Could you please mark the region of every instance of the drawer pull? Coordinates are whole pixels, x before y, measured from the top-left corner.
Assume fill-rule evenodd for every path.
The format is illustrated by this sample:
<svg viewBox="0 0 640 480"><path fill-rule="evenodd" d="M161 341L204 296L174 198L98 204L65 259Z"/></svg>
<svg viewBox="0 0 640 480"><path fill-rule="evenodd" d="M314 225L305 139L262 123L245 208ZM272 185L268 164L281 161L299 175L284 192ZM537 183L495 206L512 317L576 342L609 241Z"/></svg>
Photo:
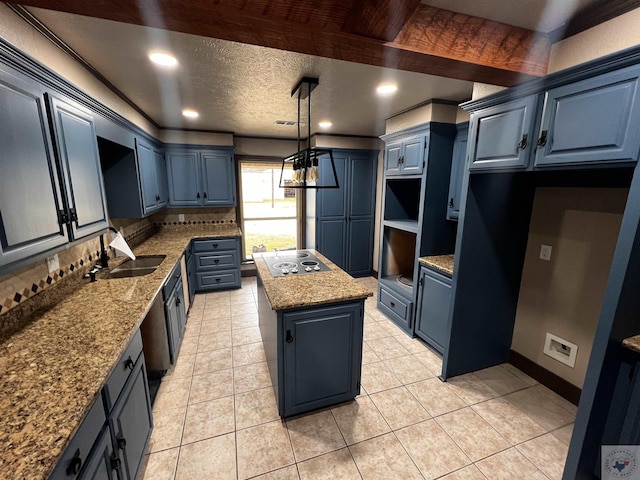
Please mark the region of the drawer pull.
<svg viewBox="0 0 640 480"><path fill-rule="evenodd" d="M111 466L113 470L119 471L121 467L121 461L116 451L115 453L115 450L112 454L111 459Z"/></svg>
<svg viewBox="0 0 640 480"><path fill-rule="evenodd" d="M118 434L117 439L116 437L118 447L120 450L124 450L126 446L126 439L120 434Z"/></svg>
<svg viewBox="0 0 640 480"><path fill-rule="evenodd" d="M217 278L215 279L216 283L220 283L221 281L221 279L219 278Z"/></svg>
<svg viewBox="0 0 640 480"><path fill-rule="evenodd" d="M127 369L132 370L134 369L134 363L130 355L124 362L125 368L129 368Z"/></svg>
<svg viewBox="0 0 640 480"><path fill-rule="evenodd" d="M218 248L218 243L213 243L212 246L215 250L216 249Z"/></svg>
<svg viewBox="0 0 640 480"><path fill-rule="evenodd" d="M77 449L66 470L67 475L76 475L80 472L82 465L82 460L80 457L80 453L79 449Z"/></svg>
<svg viewBox="0 0 640 480"><path fill-rule="evenodd" d="M390 303L390 306L393 308L395 308L395 304L392 300Z"/></svg>
<svg viewBox="0 0 640 480"><path fill-rule="evenodd" d="M213 260L214 264L218 264L220 260L216 258L216 259Z"/></svg>

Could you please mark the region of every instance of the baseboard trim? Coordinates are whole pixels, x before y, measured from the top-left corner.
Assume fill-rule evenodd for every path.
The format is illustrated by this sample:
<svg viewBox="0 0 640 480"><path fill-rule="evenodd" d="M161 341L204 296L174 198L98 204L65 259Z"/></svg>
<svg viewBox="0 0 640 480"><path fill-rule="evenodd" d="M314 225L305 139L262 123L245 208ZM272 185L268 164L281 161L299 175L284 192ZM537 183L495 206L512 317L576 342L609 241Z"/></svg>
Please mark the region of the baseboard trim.
<svg viewBox="0 0 640 480"><path fill-rule="evenodd" d="M523 372L530 376L573 404L578 405L582 390L574 385L522 355L510 349L508 361Z"/></svg>

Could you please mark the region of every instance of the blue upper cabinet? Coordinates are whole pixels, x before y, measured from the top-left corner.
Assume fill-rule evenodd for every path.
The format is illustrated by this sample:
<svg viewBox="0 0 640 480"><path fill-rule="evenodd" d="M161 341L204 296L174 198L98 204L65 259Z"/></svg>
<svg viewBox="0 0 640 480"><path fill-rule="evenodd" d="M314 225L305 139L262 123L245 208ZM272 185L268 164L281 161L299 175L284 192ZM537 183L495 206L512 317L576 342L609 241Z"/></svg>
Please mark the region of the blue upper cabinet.
<svg viewBox="0 0 640 480"><path fill-rule="evenodd" d="M411 137L398 142L390 143L385 147L385 176L406 175L421 175L424 167L424 158L425 146L427 139L425 135L420 135Z"/></svg>
<svg viewBox="0 0 640 480"><path fill-rule="evenodd" d="M470 171L487 170L523 170L527 168L528 164L538 97L537 95L531 95L526 97L485 109L471 115L470 137L471 143L469 147L470 159L469 167Z"/></svg>
<svg viewBox="0 0 640 480"><path fill-rule="evenodd" d="M106 199L93 117L88 111L61 98L47 94L55 136L54 142L62 172L63 183L67 201L67 207L73 238L77 239L99 232L108 226Z"/></svg>
<svg viewBox="0 0 640 480"><path fill-rule="evenodd" d="M174 206L232 206L236 205L235 186L235 170L232 149L228 148L201 150L197 148L184 147L179 150L170 151L167 156L167 163L169 198L169 205Z"/></svg>
<svg viewBox="0 0 640 480"><path fill-rule="evenodd" d="M156 191L156 168L154 154L152 147L137 138L136 145L137 155L139 170L141 190L142 204L144 213L146 214L156 210L158 197Z"/></svg>
<svg viewBox="0 0 640 480"><path fill-rule="evenodd" d="M167 170L164 152L159 149L155 148L153 150L153 156L155 165L156 197L156 205L157 209L163 208L167 206L169 201L168 183L167 176Z"/></svg>
<svg viewBox="0 0 640 480"><path fill-rule="evenodd" d="M236 204L235 197L235 171L232 152L226 151L218 152L214 151L202 151L201 156L202 179L203 189L203 206L232 206Z"/></svg>
<svg viewBox="0 0 640 480"><path fill-rule="evenodd" d="M5 67L0 66L0 171L0 267L64 244L69 240L60 214L63 208L57 185L58 174L54 159L48 127L43 90L35 83L24 78Z"/></svg>
<svg viewBox="0 0 640 480"><path fill-rule="evenodd" d="M640 90L639 85L640 67L634 66L549 90L545 95L545 102L540 131L535 149L535 167L559 165L582 165L600 162L625 162L636 161L640 145Z"/></svg>
<svg viewBox="0 0 640 480"><path fill-rule="evenodd" d="M447 205L447 219L452 220L457 220L459 215L461 197L462 195L462 184L466 163L466 155L468 135L468 122L458 125L453 147L451 171L449 190L449 199Z"/></svg>

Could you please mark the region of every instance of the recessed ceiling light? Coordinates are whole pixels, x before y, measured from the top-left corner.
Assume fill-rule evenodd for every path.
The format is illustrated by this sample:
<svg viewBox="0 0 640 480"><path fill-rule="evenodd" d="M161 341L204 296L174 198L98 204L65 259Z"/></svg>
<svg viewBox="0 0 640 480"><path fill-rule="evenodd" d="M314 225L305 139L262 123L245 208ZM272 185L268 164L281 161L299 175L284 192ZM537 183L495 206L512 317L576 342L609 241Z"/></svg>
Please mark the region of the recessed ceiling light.
<svg viewBox="0 0 640 480"><path fill-rule="evenodd" d="M331 127L332 126L332 122L328 121L322 121L318 123L319 127L323 129L327 129Z"/></svg>
<svg viewBox="0 0 640 480"><path fill-rule="evenodd" d="M199 113L197 111L190 109L185 109L182 111L182 115L185 117L190 118L197 118L199 117Z"/></svg>
<svg viewBox="0 0 640 480"><path fill-rule="evenodd" d="M378 86L376 90L379 95L390 95L396 92L398 87L394 84L382 84Z"/></svg>
<svg viewBox="0 0 640 480"><path fill-rule="evenodd" d="M177 59L173 56L169 54L160 52L151 52L148 57L155 64L167 67L173 67L177 65Z"/></svg>

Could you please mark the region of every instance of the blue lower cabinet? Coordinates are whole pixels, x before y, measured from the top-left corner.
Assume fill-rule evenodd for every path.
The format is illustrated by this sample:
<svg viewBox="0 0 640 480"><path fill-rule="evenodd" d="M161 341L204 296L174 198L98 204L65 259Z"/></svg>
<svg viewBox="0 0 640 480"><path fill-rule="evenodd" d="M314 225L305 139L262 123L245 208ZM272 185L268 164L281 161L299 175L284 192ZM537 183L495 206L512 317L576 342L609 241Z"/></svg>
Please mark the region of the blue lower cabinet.
<svg viewBox="0 0 640 480"><path fill-rule="evenodd" d="M119 462L114 452L110 429L108 425L106 425L96 443L88 460L82 475L83 480L118 480L118 474Z"/></svg>
<svg viewBox="0 0 640 480"><path fill-rule="evenodd" d="M197 239L193 241L193 258L195 270L196 291L201 292L233 288L239 288L241 284L240 261L240 246L238 237L226 238Z"/></svg>
<svg viewBox="0 0 640 480"><path fill-rule="evenodd" d="M415 333L440 353L443 353L444 347L448 338L448 322L451 293L451 278L425 267L421 267L420 270Z"/></svg>
<svg viewBox="0 0 640 480"><path fill-rule="evenodd" d="M401 328L406 331L409 335L413 336L413 303L408 297L404 295L398 290L392 289L390 285L386 285L382 282L379 282L378 302L377 307L382 312Z"/></svg>

